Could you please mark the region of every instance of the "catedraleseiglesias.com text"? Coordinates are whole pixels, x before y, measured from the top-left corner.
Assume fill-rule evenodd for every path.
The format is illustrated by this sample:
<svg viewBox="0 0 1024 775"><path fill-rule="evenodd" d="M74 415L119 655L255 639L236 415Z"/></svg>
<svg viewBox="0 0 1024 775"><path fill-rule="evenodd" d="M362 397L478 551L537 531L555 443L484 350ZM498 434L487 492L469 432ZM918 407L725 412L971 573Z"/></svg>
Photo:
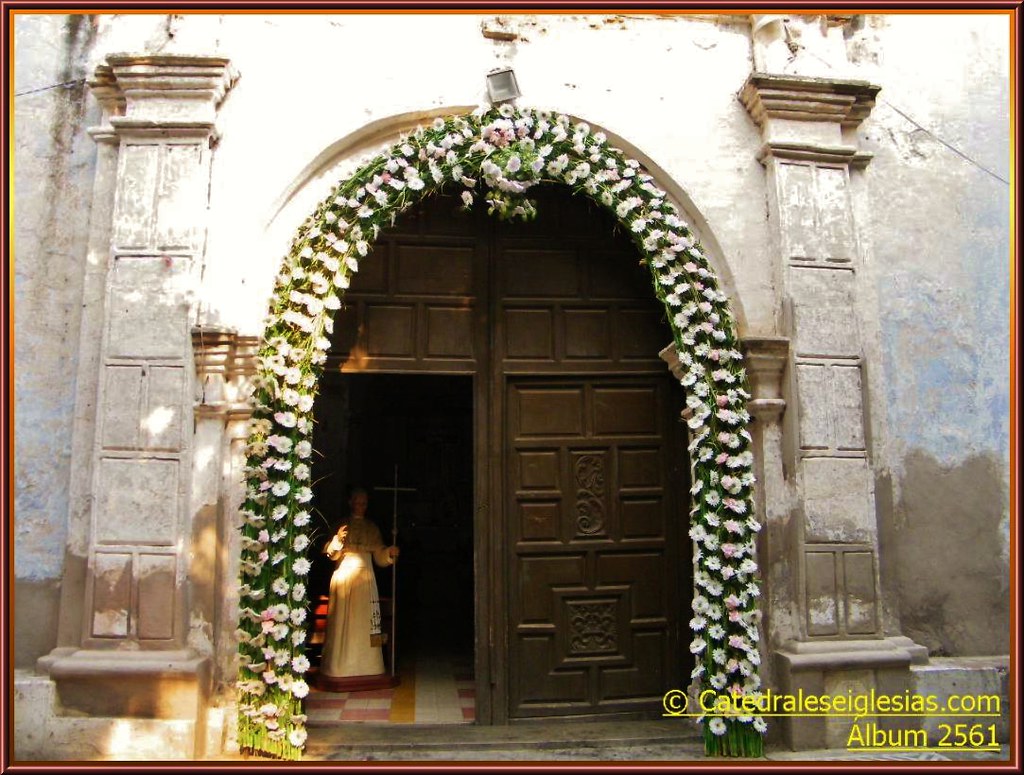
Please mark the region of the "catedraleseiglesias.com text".
<svg viewBox="0 0 1024 775"><path fill-rule="evenodd" d="M907 691L901 694L879 693L873 689L864 693L821 695L798 691L792 694L776 693L769 689L762 693L747 695L725 695L708 689L699 696L700 710L708 713L745 715L752 714L836 714L874 715L879 714L911 714L934 715L972 713L1000 713L1000 697L996 695L950 695L944 700L935 695L923 695Z"/></svg>

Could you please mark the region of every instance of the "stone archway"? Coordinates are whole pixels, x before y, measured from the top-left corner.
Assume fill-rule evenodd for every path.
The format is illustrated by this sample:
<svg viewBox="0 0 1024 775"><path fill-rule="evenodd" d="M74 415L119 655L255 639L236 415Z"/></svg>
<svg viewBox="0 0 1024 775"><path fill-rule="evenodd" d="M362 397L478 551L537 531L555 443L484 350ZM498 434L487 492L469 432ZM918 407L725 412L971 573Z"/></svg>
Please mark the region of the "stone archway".
<svg viewBox="0 0 1024 775"><path fill-rule="evenodd" d="M285 758L299 758L306 736L300 701L309 689L301 676L309 665L301 651L305 637L308 560L300 556L308 544L311 411L340 299L383 226L418 200L450 184L461 185L467 207L479 196L497 218L529 219L536 213L528 189L542 180L568 185L609 210L629 233L648 266L655 295L664 304L680 363L680 382L686 390L693 488L690 535L697 545L691 652L699 656L693 675L714 698L759 691L759 589L753 536L761 529L752 510L753 473L746 382L737 333L728 302L702 248L665 193L637 161L608 146L606 136L564 116L507 107L436 120L365 164L321 202L296 235L278 278L259 355L252 430L248 443L241 567L239 743L244 750ZM764 721L757 716L728 717L721 703L703 717L706 750L719 755L760 755Z"/></svg>

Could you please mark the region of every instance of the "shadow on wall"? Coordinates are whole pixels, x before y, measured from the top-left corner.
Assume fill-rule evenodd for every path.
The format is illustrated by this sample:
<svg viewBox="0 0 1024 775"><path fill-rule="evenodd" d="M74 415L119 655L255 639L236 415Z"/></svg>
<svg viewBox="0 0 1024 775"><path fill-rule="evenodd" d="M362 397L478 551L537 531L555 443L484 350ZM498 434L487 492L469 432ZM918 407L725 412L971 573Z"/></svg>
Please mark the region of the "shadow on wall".
<svg viewBox="0 0 1024 775"><path fill-rule="evenodd" d="M996 455L973 456L955 468L941 466L934 458L919 450L907 455L901 496L891 528L902 633L928 648L931 656L972 656L1006 654L1009 650L1009 571L1004 553L1004 507L1008 500L1004 482L1004 464Z"/></svg>

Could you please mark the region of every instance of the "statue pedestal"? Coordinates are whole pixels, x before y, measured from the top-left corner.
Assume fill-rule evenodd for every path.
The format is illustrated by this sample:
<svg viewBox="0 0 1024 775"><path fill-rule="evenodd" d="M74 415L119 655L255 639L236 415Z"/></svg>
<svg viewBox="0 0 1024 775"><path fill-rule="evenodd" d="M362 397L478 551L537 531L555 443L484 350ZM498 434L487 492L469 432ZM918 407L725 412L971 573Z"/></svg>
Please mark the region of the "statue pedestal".
<svg viewBox="0 0 1024 775"><path fill-rule="evenodd" d="M400 684L400 678L386 673L374 675L338 677L323 675L318 673L313 677L312 684L322 691L335 692L356 692L392 688Z"/></svg>

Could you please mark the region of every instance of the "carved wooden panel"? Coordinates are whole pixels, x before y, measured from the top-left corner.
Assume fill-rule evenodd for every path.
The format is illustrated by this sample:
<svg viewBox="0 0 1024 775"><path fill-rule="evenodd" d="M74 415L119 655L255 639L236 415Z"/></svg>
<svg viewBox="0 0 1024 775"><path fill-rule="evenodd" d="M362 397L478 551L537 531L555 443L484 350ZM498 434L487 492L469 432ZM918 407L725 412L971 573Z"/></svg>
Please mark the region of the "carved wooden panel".
<svg viewBox="0 0 1024 775"><path fill-rule="evenodd" d="M618 641L617 600L567 601L567 635L569 642L568 653L574 656L581 655L618 653Z"/></svg>
<svg viewBox="0 0 1024 775"><path fill-rule="evenodd" d="M394 290L397 294L423 296L468 296L473 294L473 249L466 247L411 245L399 243L397 247L396 269L397 281Z"/></svg>
<svg viewBox="0 0 1024 775"><path fill-rule="evenodd" d="M411 305L367 304L365 323L366 333L366 354L371 357L387 356L411 359L415 357L416 329L415 307Z"/></svg>
<svg viewBox="0 0 1024 775"><path fill-rule="evenodd" d="M505 351L509 359L530 359L548 361L555 360L553 310L543 308L539 309L531 308L522 309L508 308L505 312Z"/></svg>
<svg viewBox="0 0 1024 775"><path fill-rule="evenodd" d="M426 344L425 355L430 358L452 358L473 360L474 353L473 311L467 307L456 308L428 306L425 311L426 317Z"/></svg>
<svg viewBox="0 0 1024 775"><path fill-rule="evenodd" d="M667 680L677 677L683 658L675 632L683 614L677 594L679 571L678 526L685 514L667 487L675 438L667 376L628 379L596 376L587 378L517 379L510 383L507 400L509 460L509 547L512 552L509 583L509 638L510 712L513 718L635 710L657 711Z"/></svg>

